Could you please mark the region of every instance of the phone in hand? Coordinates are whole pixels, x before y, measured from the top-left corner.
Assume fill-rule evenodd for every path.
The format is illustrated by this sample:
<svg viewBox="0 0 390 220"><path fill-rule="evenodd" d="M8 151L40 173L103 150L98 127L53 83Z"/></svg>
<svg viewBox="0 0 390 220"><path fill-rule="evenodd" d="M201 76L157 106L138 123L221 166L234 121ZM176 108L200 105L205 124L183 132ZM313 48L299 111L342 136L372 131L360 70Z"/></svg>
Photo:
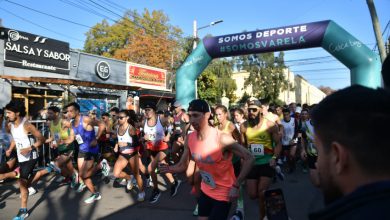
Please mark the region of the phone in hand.
<svg viewBox="0 0 390 220"><path fill-rule="evenodd" d="M265 195L266 215L268 220L289 220L288 216L285 199L284 198L282 190L279 188L277 189L273 189L265 191Z"/></svg>

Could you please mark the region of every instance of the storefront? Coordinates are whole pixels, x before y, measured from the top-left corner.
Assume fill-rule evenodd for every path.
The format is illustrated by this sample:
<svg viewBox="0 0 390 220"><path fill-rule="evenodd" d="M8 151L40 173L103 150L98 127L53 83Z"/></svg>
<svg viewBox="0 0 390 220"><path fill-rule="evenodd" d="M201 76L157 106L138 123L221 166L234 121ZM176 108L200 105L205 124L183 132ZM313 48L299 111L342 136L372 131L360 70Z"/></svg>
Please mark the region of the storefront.
<svg viewBox="0 0 390 220"><path fill-rule="evenodd" d="M85 53L69 49L68 43L20 31L0 27L0 93L0 107L4 107L11 99L24 103L30 118L38 118L42 110L53 104L60 107L72 101L77 101L80 105L83 113L93 109L99 114L106 111L115 106L121 108L133 108L134 104L142 106L143 102L150 101L156 102L160 109L165 110L174 98L171 87L172 82L171 75L166 70L108 58Z"/></svg>
<svg viewBox="0 0 390 220"><path fill-rule="evenodd" d="M47 38L20 31L4 28L0 28L0 92L3 94L0 97L0 107L4 107L11 99L24 103L30 118L34 118L38 117L41 110L51 105L55 105L60 107L69 102L74 101L78 101L83 109L91 108L99 110L99 113L107 110L114 106L118 107L125 106L127 94L127 90L136 90L139 88L126 83L125 62L106 58L71 50L68 43Z"/></svg>

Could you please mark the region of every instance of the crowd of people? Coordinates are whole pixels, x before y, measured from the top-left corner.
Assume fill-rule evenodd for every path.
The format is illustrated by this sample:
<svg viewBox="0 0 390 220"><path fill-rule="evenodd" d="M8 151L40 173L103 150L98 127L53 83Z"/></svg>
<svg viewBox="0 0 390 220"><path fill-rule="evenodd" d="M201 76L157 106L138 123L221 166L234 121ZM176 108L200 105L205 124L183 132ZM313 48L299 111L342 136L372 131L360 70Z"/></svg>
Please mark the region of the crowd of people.
<svg viewBox="0 0 390 220"><path fill-rule="evenodd" d="M284 176L294 172L300 166L304 172L308 169L312 183L324 191L327 204L335 201L339 205L350 203L346 209L333 204L328 210L310 215L310 219L354 219L358 214L351 212L353 208L365 207L365 201L379 201L370 210L380 211L389 201L389 168L387 160L389 149L385 139L387 130L378 125L390 123L390 97L387 91L379 89L375 90L359 86L352 86L327 97L318 106L292 103L282 106L270 104L265 100L251 98L242 106L230 109L222 105L210 106L206 101L198 99L191 101L187 112L179 101L173 103L171 111L159 111L155 103L144 103L142 114L137 114L132 110L121 110L115 107L98 117L93 109L86 115L81 115L79 104L72 102L61 109L51 105L47 110L47 123L51 132L47 138L27 120L24 106L12 101L0 112L1 131L0 140L2 146L0 180L17 179L20 187L21 207L14 219L25 219L29 214L27 207L28 197L36 192L34 185L42 176L53 172L78 193L86 189L92 194L83 202L93 203L101 199L103 195L97 191L92 177L98 173L117 182L125 181L127 190L137 190L137 202L145 201L147 188L151 188L148 199L151 205L159 201L161 193L158 187L158 175L164 175L169 182L171 198L176 195L182 182L177 173L184 173L192 187L192 193L197 202L193 212L200 220L213 219L245 219L243 194L247 193L250 198L258 201L259 219L263 220L266 213L264 193L278 177L283 180ZM43 169L35 170L40 149L44 145L50 146L52 161ZM347 194L352 194L344 200L336 200ZM378 214L366 211L366 217ZM385 213L379 212L381 217L390 217Z"/></svg>

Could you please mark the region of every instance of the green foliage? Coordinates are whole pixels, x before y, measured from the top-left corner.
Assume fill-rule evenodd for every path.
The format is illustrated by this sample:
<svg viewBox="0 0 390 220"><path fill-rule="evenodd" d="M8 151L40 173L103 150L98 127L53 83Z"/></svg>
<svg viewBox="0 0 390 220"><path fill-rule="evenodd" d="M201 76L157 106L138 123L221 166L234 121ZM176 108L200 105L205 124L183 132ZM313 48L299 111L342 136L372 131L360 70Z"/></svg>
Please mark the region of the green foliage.
<svg viewBox="0 0 390 220"><path fill-rule="evenodd" d="M268 53L248 55L240 56L235 59L235 65L238 70L247 70L250 74L248 78L245 82L245 86L252 86L253 93L255 97L268 99L272 102L276 101L280 93L288 88L288 82L285 77L283 73L283 69L285 68L284 61L284 53L280 52L277 58L274 53Z"/></svg>
<svg viewBox="0 0 390 220"><path fill-rule="evenodd" d="M111 25L105 20L92 27L86 34L87 38L84 47L85 52L123 60L163 68L172 71L174 67L180 65L174 63L175 60L181 60L182 50L181 44L182 38L182 33L181 29L170 24L168 16L161 11L150 11L145 9L141 15L136 11L127 11L121 19ZM181 57L176 57L177 53Z"/></svg>
<svg viewBox="0 0 390 220"><path fill-rule="evenodd" d="M220 97L221 99L224 93L228 99L229 98L231 102L235 101L236 97L235 95L236 85L235 81L231 77L233 71L232 68L232 61L227 59L214 59L211 63L200 76L198 79L198 94L200 98L205 99L209 102L213 104L220 102Z"/></svg>

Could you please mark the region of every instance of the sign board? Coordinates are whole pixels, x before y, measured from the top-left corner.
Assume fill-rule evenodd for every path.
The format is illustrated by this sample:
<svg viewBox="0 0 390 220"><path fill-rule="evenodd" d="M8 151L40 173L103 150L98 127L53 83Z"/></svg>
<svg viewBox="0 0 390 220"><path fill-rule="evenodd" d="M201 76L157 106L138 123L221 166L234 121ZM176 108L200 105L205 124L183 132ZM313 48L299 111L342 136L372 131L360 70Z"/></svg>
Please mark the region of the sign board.
<svg viewBox="0 0 390 220"><path fill-rule="evenodd" d="M37 35L11 29L1 28L0 31L0 37L4 39L4 46L5 50L4 61L4 65L10 67L26 69L63 74L69 74L70 66L70 60L69 43L56 40Z"/></svg>
<svg viewBox="0 0 390 220"><path fill-rule="evenodd" d="M166 85L166 76L167 72L166 70L148 66L137 64L127 62L126 69L127 85L134 86L138 86L142 88L148 89L163 90L167 90Z"/></svg>

